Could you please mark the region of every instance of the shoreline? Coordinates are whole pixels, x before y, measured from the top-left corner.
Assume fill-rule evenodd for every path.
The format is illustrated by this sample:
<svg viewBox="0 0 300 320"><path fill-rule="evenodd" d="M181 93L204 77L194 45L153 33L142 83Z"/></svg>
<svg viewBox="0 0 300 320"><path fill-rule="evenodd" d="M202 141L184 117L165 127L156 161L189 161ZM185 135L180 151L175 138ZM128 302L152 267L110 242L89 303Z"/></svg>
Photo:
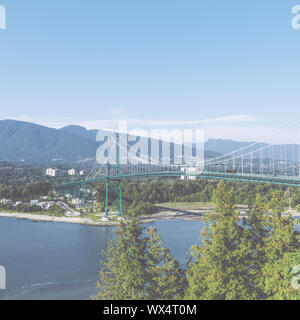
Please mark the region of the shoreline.
<svg viewBox="0 0 300 320"><path fill-rule="evenodd" d="M76 217L62 217L43 215L38 214L20 213L10 213L0 212L0 218L2 217L18 219L28 220L36 222L51 222L68 223L99 226L112 226L117 224L117 222L96 222L88 218Z"/></svg>
<svg viewBox="0 0 300 320"><path fill-rule="evenodd" d="M118 225L121 221L112 220L105 222L101 221L97 222L89 218L77 217L62 217L43 215L39 214L21 213L13 212L15 213L0 212L0 217L28 220L35 222L50 222L69 223L85 225L92 226L114 226ZM157 221L170 220L179 220L190 221L201 220L205 215L208 211L190 210L189 211L185 210L163 209L157 213L146 216L142 216L138 217L141 224L153 223ZM294 210L289 211L293 217L300 217L300 213ZM240 218L247 218L246 214L242 214ZM288 213L285 211L284 215Z"/></svg>
<svg viewBox="0 0 300 320"><path fill-rule="evenodd" d="M115 226L119 224L119 221L112 220L107 222L96 222L91 219L87 218L79 217L60 217L44 215L39 214L21 213L13 212L15 213L0 212L0 217L28 220L36 222L50 222L69 223L86 225L93 226ZM153 223L159 220L186 220L190 221L195 220L201 220L204 214L200 213L192 212L186 213L188 212L183 213L179 211L161 210L163 211L147 216L140 216L139 219L141 224Z"/></svg>

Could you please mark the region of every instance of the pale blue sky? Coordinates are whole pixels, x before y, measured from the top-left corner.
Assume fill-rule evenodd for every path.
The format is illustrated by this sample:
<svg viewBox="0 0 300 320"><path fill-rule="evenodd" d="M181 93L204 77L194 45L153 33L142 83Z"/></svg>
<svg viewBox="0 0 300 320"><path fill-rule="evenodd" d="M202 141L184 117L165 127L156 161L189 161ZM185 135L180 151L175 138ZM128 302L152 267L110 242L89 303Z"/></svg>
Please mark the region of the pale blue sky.
<svg viewBox="0 0 300 320"><path fill-rule="evenodd" d="M230 137L244 139L256 138L255 134L265 135L269 131L283 126L300 118L300 32L291 28L292 7L300 2L296 0L254 0L250 1L230 0L90 0L83 1L73 0L0 0L7 10L7 30L0 33L0 119L12 118L26 120L57 127L71 123L81 123L91 128L102 125L101 120L124 118L145 120L188 121L214 119L223 119L205 122L208 136Z"/></svg>

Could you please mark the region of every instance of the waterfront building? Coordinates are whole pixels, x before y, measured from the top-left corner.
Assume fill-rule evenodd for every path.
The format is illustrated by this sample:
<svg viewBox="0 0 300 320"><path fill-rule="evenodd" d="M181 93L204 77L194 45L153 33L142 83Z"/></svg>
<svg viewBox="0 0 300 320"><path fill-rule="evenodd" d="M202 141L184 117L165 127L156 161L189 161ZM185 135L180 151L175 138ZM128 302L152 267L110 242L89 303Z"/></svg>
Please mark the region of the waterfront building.
<svg viewBox="0 0 300 320"><path fill-rule="evenodd" d="M73 169L68 170L68 174L69 176L73 176L77 175L77 171L76 170L72 168Z"/></svg>
<svg viewBox="0 0 300 320"><path fill-rule="evenodd" d="M47 176L56 177L61 176L62 174L61 170L57 169L49 168L46 169L46 174Z"/></svg>

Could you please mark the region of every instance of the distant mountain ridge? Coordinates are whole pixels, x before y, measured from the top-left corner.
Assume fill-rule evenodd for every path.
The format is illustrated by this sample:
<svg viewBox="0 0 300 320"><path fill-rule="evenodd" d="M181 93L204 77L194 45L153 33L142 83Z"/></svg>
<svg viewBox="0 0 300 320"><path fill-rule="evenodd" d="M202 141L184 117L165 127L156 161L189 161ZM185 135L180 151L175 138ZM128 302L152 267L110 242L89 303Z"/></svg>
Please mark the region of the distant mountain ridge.
<svg viewBox="0 0 300 320"><path fill-rule="evenodd" d="M205 150L207 151L211 151L220 154L226 154L238 149L243 148L254 143L255 142L240 142L232 140L226 139L210 139L205 142ZM61 128L60 130L89 139L93 141L95 141L98 130L87 130L86 128L79 126L75 125L72 125Z"/></svg>
<svg viewBox="0 0 300 320"><path fill-rule="evenodd" d="M98 130L89 130L84 127L76 125L68 125L70 126L66 126L58 130L65 132L87 139L91 140L92 141L96 141L96 137L98 132Z"/></svg>
<svg viewBox="0 0 300 320"><path fill-rule="evenodd" d="M218 152L222 154L227 154L239 149L244 148L251 145L255 143L256 142L240 142L228 139L210 139L205 142L205 149L208 150Z"/></svg>
<svg viewBox="0 0 300 320"><path fill-rule="evenodd" d="M21 121L9 120L0 121L0 159L8 161L18 161L23 160L28 161L32 160L39 161L37 160L62 159L68 160L75 159L82 159L95 156L95 151L98 145L96 141L92 141L69 133L62 130L59 130L31 123Z"/></svg>
<svg viewBox="0 0 300 320"><path fill-rule="evenodd" d="M254 143L255 142L238 142L233 140L215 139L210 139L205 142L205 158L211 158L216 157L222 154L226 154L238 149L243 148ZM60 130L68 132L78 136L87 138L95 142L98 130L88 130L83 127L75 125L71 125L61 128Z"/></svg>
<svg viewBox="0 0 300 320"><path fill-rule="evenodd" d="M96 151L101 143L96 141L96 137L98 130L88 130L83 127L75 125L66 126L60 129L56 129L27 122L12 120L0 120L0 160L7 161L23 161L33 162L60 159L64 161L81 161L85 159L95 159ZM253 144L253 142L240 142L232 140L214 139L210 139L205 142L205 158L213 158L222 154L226 154ZM287 149L288 159L291 152L292 146L288 144ZM279 157L279 146L275 151L275 157ZM267 158L269 154L267 151L262 154ZM300 150L298 145L296 151L298 155ZM267 144L261 144L263 147Z"/></svg>
<svg viewBox="0 0 300 320"><path fill-rule="evenodd" d="M98 131L99 130L92 129L94 130L89 130L83 127L76 125L70 125L59 129L66 132L68 132L77 136L89 139L95 142ZM220 154L219 152L210 150L210 149L205 148L205 157L208 158L213 158L219 156Z"/></svg>

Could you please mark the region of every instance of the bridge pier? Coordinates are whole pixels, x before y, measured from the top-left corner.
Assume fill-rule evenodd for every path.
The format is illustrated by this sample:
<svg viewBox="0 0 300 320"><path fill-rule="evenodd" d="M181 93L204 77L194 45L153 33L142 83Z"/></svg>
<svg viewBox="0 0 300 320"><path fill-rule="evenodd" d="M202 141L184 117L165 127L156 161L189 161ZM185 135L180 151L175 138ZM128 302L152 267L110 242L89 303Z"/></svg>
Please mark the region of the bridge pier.
<svg viewBox="0 0 300 320"><path fill-rule="evenodd" d="M119 179L119 184L118 188L113 188L115 187L111 184L110 173L112 166L108 161L106 165L106 175L105 179L106 187L105 208L105 215L103 219L101 220L106 221L110 220L109 219L109 207L116 207L116 203L119 202L119 208L117 209L120 211L115 213L121 218L123 217L122 194L122 188L121 179ZM116 148L116 158L117 162L116 165L118 176L119 178L121 175L120 160L119 139L119 134L116 134L116 139L117 143ZM118 197L115 199L111 198L115 196L114 193L118 193Z"/></svg>
<svg viewBox="0 0 300 320"><path fill-rule="evenodd" d="M105 215L102 220L104 221L108 221L109 219L109 210L115 208L117 208L117 204L115 204L119 201L118 212L114 213L117 215L121 218L123 217L123 213L122 194L122 185L120 180L118 188L113 188L115 187L110 184L110 180L108 177L106 180L106 188L105 207ZM114 191L119 193L116 199L112 198L114 197Z"/></svg>
<svg viewBox="0 0 300 320"><path fill-rule="evenodd" d="M106 190L105 205L105 215L102 220L104 221L108 221L108 204L109 188L109 180L110 179L106 178Z"/></svg>

